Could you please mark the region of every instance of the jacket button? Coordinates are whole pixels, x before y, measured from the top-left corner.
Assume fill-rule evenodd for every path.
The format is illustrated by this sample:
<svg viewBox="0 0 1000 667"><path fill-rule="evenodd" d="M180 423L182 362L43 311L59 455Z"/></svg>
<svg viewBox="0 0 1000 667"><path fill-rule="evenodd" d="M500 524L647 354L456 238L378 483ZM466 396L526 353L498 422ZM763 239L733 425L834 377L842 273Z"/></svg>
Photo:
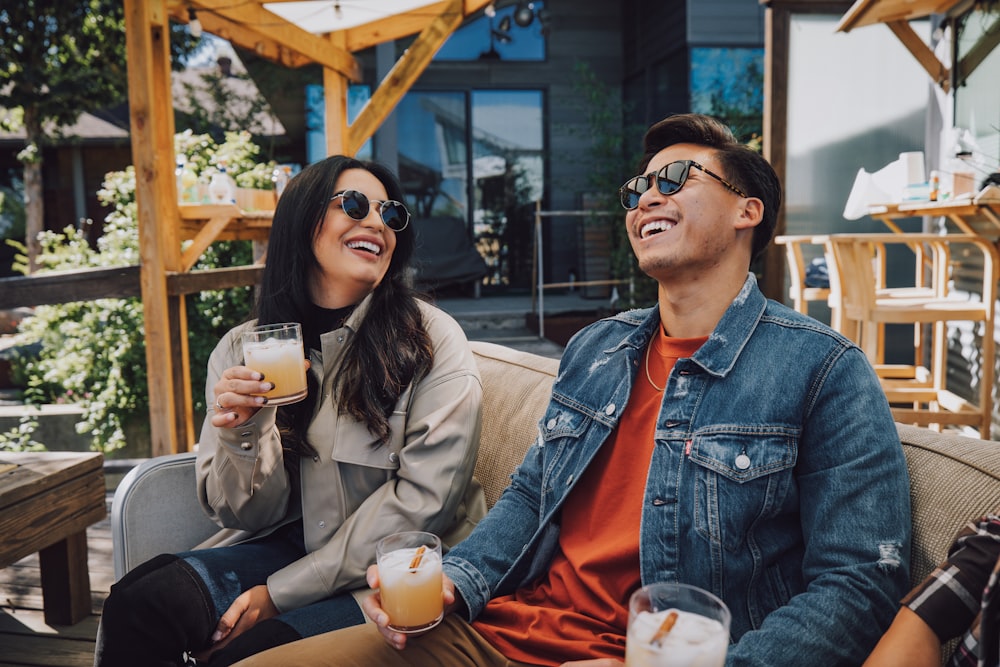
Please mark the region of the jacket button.
<svg viewBox="0 0 1000 667"><path fill-rule="evenodd" d="M398 456L395 452L390 452L388 455L388 459L390 463L395 463L397 462L399 457Z"/></svg>
<svg viewBox="0 0 1000 667"><path fill-rule="evenodd" d="M741 454L736 457L735 461L735 465L737 469L741 470L745 470L750 467L751 463L750 458L745 454Z"/></svg>
<svg viewBox="0 0 1000 667"><path fill-rule="evenodd" d="M616 404L612 403L607 406L606 405L605 411L606 415L611 415L615 413L616 409Z"/></svg>
<svg viewBox="0 0 1000 667"><path fill-rule="evenodd" d="M326 522L324 521L319 521L318 523L318 527L321 528L325 528L326 526Z"/></svg>
<svg viewBox="0 0 1000 667"><path fill-rule="evenodd" d="M554 418L551 418L546 424L546 428L549 430L554 430L557 425L558 421Z"/></svg>
<svg viewBox="0 0 1000 667"><path fill-rule="evenodd" d="M251 449L253 445L249 442L244 441L240 443L240 446L242 450L247 451Z"/></svg>

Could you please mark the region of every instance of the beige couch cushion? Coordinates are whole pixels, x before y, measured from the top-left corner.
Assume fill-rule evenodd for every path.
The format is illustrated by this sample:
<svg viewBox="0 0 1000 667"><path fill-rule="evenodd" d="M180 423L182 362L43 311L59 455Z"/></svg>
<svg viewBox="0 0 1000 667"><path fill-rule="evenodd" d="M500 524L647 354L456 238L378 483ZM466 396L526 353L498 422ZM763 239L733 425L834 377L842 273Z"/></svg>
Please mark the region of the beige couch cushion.
<svg viewBox="0 0 1000 667"><path fill-rule="evenodd" d="M922 428L897 424L910 475L913 534L913 547L911 561L911 583L918 584L945 556L953 537L965 523L987 513L1000 511L1000 443L955 435L938 433Z"/></svg>
<svg viewBox="0 0 1000 667"><path fill-rule="evenodd" d="M552 359L487 342L473 341L471 345L481 376L484 393L481 442L474 475L483 486L488 506L492 507L510 481L510 476L537 435L537 424L548 402L551 389L558 367L558 360Z"/></svg>

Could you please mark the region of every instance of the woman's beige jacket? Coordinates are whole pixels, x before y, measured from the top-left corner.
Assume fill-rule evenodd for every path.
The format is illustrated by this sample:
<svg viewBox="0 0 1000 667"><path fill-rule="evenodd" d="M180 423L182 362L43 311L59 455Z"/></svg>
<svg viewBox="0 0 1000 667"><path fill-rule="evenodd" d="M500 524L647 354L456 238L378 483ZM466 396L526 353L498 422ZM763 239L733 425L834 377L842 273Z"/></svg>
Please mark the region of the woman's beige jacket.
<svg viewBox="0 0 1000 667"><path fill-rule="evenodd" d="M306 556L269 576L267 584L273 602L282 613L339 593L365 588L365 569L374 562L375 544L380 537L402 530L424 530L438 534L446 545L453 545L468 534L487 509L480 485L472 478L479 443L482 390L478 372L464 332L447 313L420 301L422 317L433 345L434 364L426 376L404 390L390 419L391 442L379 445L364 424L340 412L333 396L333 382L345 352L367 311L370 296L357 307L342 328L322 335L322 355L311 352L311 372L317 373L322 394L308 431L308 441L319 451L316 459L301 459L301 494L295 494L282 460L282 448L275 424L276 407L264 407L249 421L235 428L215 428L206 417L198 447L197 483L200 501L210 517L226 529L200 547L230 544L264 533L302 517ZM243 363L239 337L246 324L230 331L216 347L209 360L206 387L206 406L215 403L213 387L225 369Z"/></svg>

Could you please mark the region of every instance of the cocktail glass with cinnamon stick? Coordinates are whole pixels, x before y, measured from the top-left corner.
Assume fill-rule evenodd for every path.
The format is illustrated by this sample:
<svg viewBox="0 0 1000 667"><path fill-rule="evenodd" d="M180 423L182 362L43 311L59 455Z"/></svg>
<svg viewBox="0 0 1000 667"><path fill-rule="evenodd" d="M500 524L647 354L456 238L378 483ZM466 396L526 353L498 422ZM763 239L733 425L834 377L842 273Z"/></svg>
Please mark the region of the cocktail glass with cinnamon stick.
<svg viewBox="0 0 1000 667"><path fill-rule="evenodd" d="M387 536L376 544L376 557L379 573L382 607L389 616L391 629L400 632L409 633L425 631L437 625L443 617L442 560L441 540L434 534L418 531L408 531Z"/></svg>
<svg viewBox="0 0 1000 667"><path fill-rule="evenodd" d="M729 638L730 612L727 607L718 597L698 587L674 583L656 583L639 588L630 598L626 651L626 667L720 667L724 665Z"/></svg>

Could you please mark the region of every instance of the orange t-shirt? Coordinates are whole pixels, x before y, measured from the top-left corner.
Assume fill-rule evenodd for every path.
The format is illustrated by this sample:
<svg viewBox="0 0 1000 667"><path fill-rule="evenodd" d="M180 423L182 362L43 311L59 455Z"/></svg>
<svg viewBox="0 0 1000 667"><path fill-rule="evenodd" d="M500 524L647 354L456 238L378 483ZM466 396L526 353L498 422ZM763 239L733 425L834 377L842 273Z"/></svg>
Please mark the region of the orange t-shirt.
<svg viewBox="0 0 1000 667"><path fill-rule="evenodd" d="M559 545L546 576L510 595L492 599L473 624L476 630L505 656L514 661L556 666L566 661L601 658L624 660L629 595L640 586L639 543L642 505L662 394L648 381L646 373L661 388L677 359L691 356L708 338L670 339L661 332L654 337L649 356L644 355L633 390L618 427L598 453L563 504Z"/></svg>

